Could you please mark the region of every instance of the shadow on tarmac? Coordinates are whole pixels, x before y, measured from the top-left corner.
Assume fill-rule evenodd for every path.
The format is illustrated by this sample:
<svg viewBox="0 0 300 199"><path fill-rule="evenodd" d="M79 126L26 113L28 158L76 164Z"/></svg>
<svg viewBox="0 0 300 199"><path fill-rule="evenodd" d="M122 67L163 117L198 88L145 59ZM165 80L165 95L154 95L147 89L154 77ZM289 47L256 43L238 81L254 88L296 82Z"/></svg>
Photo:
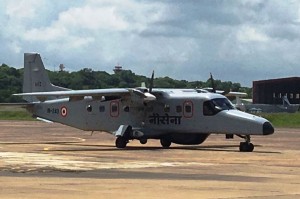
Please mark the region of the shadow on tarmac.
<svg viewBox="0 0 300 199"><path fill-rule="evenodd" d="M166 149L161 147L161 146L127 146L127 147L123 149L119 149L112 145L77 145L73 143L54 143L58 145L73 146L79 147L81 148L65 149L49 149L48 151L64 152L71 151L69 152L76 151L128 151L155 151L176 150L185 150L206 151L215 151L232 152L236 152L240 153L238 145L221 145L199 146L174 146ZM281 152L271 151L255 151L255 150L251 153L272 154L281 154ZM261 147L261 145L255 145L255 147ZM84 148L86 147L97 147L95 148Z"/></svg>

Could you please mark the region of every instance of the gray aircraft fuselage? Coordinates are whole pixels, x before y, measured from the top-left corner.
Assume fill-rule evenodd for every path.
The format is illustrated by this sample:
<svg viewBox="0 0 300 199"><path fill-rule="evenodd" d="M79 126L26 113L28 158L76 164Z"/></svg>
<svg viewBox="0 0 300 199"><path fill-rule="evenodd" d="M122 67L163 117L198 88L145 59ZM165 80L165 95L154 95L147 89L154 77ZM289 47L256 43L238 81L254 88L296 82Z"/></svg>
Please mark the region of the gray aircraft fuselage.
<svg viewBox="0 0 300 199"><path fill-rule="evenodd" d="M69 98L55 100L51 100L36 104L33 110L33 114L39 117L64 124L87 131L104 131L112 133L116 132L120 125L129 125L138 129L143 132L146 132L146 137L156 136L161 134L174 133L203 133L207 134L214 133L225 134L264 135L268 134L267 129L263 129L263 124L267 121L263 118L242 112L230 107L228 109L220 110L216 113L208 114L204 114L204 102L216 99L223 100L228 102L227 98L219 94L190 92L192 91L177 90L157 89L152 92L158 99L142 106L128 100L117 99L109 101L102 100L100 99L96 100L91 97L86 97L82 100L76 101L69 101Z"/></svg>

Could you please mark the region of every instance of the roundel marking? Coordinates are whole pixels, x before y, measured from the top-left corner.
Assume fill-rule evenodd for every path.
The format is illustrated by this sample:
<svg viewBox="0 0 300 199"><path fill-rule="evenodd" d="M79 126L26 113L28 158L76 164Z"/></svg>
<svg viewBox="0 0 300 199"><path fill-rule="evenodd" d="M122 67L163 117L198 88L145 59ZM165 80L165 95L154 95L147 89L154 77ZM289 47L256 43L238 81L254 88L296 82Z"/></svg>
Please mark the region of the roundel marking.
<svg viewBox="0 0 300 199"><path fill-rule="evenodd" d="M64 105L62 108L61 106L61 115L62 117L66 117L67 115L67 109Z"/></svg>

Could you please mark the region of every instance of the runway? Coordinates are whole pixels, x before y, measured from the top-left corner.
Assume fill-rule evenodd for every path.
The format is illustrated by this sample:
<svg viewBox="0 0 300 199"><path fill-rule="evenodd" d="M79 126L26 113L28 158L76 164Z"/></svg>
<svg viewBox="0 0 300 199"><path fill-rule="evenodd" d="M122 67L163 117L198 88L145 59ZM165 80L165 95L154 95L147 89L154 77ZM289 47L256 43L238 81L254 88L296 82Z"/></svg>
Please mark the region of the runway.
<svg viewBox="0 0 300 199"><path fill-rule="evenodd" d="M54 123L19 121L0 121L0 198L10 199L23 198L116 198L221 198L283 198L300 198L300 129L276 129L275 134L263 137L253 137L252 141L255 146L255 151L251 153L242 153L237 150L241 139L237 138L233 140L225 140L224 136L212 135L200 146L190 146L172 145L170 149L162 149L158 140L150 140L146 145L142 145L137 141L131 141L126 149L118 149L114 147L115 138L111 135L105 133L95 132L93 134Z"/></svg>

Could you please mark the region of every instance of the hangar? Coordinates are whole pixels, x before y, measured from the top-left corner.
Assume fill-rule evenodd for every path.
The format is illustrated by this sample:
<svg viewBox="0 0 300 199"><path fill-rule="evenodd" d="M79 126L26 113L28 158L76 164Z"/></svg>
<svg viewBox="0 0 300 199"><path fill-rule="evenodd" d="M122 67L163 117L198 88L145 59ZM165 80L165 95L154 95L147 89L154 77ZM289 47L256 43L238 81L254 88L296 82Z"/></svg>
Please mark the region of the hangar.
<svg viewBox="0 0 300 199"><path fill-rule="evenodd" d="M253 81L253 104L282 104L282 97L287 96L288 99L291 104L300 104L300 77L291 77L287 78L273 79L267 80Z"/></svg>

